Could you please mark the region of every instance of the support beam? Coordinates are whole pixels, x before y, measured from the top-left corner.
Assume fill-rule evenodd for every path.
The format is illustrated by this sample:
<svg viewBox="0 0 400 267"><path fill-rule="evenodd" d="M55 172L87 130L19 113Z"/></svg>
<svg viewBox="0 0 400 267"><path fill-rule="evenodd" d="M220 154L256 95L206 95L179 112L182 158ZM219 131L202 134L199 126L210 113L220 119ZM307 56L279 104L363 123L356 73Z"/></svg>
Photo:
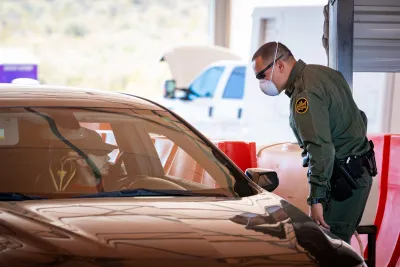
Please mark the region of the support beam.
<svg viewBox="0 0 400 267"><path fill-rule="evenodd" d="M216 45L229 48L230 44L230 36L231 14L231 0L210 0L210 39L211 37L210 43Z"/></svg>
<svg viewBox="0 0 400 267"><path fill-rule="evenodd" d="M354 0L330 0L329 9L329 55L328 57L329 67L337 70L341 72L349 84L352 90L353 84L353 47L354 25Z"/></svg>

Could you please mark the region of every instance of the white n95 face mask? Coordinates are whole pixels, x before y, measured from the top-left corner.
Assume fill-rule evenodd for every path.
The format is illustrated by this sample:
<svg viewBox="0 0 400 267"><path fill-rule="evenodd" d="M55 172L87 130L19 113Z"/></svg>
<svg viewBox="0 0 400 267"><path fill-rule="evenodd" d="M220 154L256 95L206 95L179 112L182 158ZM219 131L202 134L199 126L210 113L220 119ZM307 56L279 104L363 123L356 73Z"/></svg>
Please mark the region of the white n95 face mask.
<svg viewBox="0 0 400 267"><path fill-rule="evenodd" d="M272 81L268 80L261 80L260 83L260 88L263 93L269 96L275 96L279 95L279 92L276 86Z"/></svg>
<svg viewBox="0 0 400 267"><path fill-rule="evenodd" d="M278 41L277 44L275 54L274 56L272 70L270 80L265 80L267 79L261 80L260 81L260 88L263 93L269 96L275 96L279 95L279 91L276 86L272 81L273 73L274 73L275 61L277 56L278 46Z"/></svg>

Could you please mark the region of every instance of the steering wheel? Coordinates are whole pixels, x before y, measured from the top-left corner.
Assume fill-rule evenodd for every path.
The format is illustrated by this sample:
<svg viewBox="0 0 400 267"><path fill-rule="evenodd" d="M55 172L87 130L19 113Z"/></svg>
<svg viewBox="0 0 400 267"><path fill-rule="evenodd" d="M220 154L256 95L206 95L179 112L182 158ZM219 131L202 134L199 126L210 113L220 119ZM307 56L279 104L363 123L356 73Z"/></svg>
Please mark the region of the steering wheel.
<svg viewBox="0 0 400 267"><path fill-rule="evenodd" d="M148 189L171 190L186 190L185 188L173 182L160 178L155 177L151 177L144 175L137 175L134 180L127 175L121 174L121 169L124 152L121 152L118 156L108 175L109 177L114 179L117 178L113 191L117 191L125 189L145 188Z"/></svg>

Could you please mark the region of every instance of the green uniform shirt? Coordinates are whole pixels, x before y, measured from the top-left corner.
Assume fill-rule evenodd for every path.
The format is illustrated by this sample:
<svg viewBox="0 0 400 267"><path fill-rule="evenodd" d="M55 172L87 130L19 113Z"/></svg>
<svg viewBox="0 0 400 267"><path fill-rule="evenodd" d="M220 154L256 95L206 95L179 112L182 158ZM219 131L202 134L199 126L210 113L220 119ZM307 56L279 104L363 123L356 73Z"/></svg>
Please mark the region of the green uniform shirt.
<svg viewBox="0 0 400 267"><path fill-rule="evenodd" d="M300 59L295 65L285 87L286 93L290 98L290 125L303 152L304 157L307 152L309 157L308 172L310 187L310 197L325 198L330 179L332 174L335 158L344 159L350 156L359 156L369 151L369 144L366 135L366 125L363 120L361 113L353 99L351 91L346 81L340 72L324 66L316 65L307 65Z"/></svg>

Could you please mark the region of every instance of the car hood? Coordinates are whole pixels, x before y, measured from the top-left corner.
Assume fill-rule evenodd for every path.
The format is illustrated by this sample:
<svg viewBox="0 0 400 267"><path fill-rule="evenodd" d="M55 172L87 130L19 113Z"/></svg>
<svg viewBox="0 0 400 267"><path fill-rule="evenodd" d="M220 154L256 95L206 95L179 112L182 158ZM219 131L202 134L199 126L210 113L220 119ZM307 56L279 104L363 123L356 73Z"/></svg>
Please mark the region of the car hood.
<svg viewBox="0 0 400 267"><path fill-rule="evenodd" d="M0 266L113 266L255 266L317 266L315 258L334 257L338 260L345 254L347 258L339 266L359 266L360 260L351 248L346 246L339 240L332 239L317 226L302 212L285 201L270 194L259 195L240 199L222 199L206 197L151 197L83 199L41 200L0 203Z"/></svg>

